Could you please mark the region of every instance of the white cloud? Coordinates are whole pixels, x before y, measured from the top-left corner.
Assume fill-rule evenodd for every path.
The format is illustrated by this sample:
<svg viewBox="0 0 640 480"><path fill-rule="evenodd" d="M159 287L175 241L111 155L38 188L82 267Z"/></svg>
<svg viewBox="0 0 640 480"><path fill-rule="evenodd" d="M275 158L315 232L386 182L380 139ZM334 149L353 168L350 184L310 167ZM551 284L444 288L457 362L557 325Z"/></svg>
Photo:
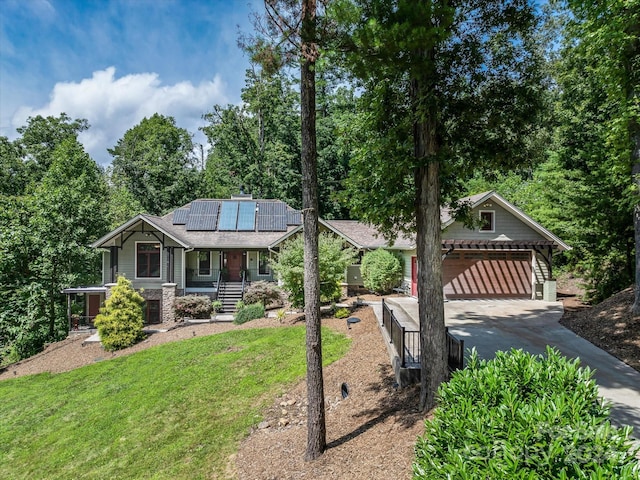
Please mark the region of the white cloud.
<svg viewBox="0 0 640 480"><path fill-rule="evenodd" d="M63 112L73 118L86 118L91 126L80 138L86 149L97 162L104 164L110 162L111 158L106 149L114 146L127 130L136 125L145 117L158 113L174 117L177 125L196 135L196 141L203 142L205 138L196 130L205 123L201 118L205 112L210 111L215 104L225 104L229 101L224 91L225 86L217 74L212 80L193 85L189 80L171 85L163 85L158 75L154 73L133 74L115 78L115 67L109 67L104 70L94 72L91 78L84 79L79 82L63 82L56 84L51 94L49 103L41 108L21 107L17 110L12 119L12 126L17 127L25 124L28 116L56 116Z"/></svg>

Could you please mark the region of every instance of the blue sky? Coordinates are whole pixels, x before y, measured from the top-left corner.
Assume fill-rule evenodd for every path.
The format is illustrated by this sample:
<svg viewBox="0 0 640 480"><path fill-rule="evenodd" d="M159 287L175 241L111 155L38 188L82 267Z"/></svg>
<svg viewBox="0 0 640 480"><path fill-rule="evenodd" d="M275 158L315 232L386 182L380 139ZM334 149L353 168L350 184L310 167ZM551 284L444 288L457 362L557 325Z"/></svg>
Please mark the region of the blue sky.
<svg viewBox="0 0 640 480"><path fill-rule="evenodd" d="M203 123L201 117L216 104L239 103L248 59L237 46L238 32L252 33L251 12L262 12L262 0L0 0L0 135L16 138L16 128L23 125L29 116L67 114L73 118L86 118L92 127L79 138L91 156L102 165L112 160L106 149L114 146L127 130L155 112L175 117L177 124L195 134L195 142L205 142L204 137L196 131Z"/></svg>

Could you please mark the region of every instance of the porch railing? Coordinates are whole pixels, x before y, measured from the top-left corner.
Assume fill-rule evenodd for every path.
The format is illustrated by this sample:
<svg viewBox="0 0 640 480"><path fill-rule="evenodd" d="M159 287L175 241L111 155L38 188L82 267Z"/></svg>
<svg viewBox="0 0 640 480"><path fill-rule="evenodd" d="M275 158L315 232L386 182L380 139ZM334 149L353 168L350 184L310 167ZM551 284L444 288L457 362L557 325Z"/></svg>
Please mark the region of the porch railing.
<svg viewBox="0 0 640 480"><path fill-rule="evenodd" d="M218 269L213 269L210 276L203 277L196 275L195 271L187 270L186 287L188 288L214 288L214 284L216 284L216 279L220 279L219 278L221 271Z"/></svg>
<svg viewBox="0 0 640 480"><path fill-rule="evenodd" d="M421 355L420 332L416 330L409 330L402 326L383 298L382 303L383 325L400 358L402 368L419 368ZM448 366L450 371L462 369L464 364L464 341L453 336L446 326L446 346Z"/></svg>
<svg viewBox="0 0 640 480"><path fill-rule="evenodd" d="M450 333L447 326L446 328L446 335L447 357L449 370L452 372L464 368L464 340L457 338Z"/></svg>

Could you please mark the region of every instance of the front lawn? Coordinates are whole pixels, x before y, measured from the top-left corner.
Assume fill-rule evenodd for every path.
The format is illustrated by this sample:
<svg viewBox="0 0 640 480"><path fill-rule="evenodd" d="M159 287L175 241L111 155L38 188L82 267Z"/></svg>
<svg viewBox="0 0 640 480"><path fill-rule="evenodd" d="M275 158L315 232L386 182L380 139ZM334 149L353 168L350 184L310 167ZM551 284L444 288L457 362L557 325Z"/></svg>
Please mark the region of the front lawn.
<svg viewBox="0 0 640 480"><path fill-rule="evenodd" d="M23 479L75 479L154 478L187 479L224 478L229 456L235 452L239 442L260 419L260 411L305 374L305 329L296 327L236 331L161 345L132 355L98 363L62 374L43 374L0 382L0 478ZM324 364L332 363L346 353L350 341L342 335L323 329Z"/></svg>

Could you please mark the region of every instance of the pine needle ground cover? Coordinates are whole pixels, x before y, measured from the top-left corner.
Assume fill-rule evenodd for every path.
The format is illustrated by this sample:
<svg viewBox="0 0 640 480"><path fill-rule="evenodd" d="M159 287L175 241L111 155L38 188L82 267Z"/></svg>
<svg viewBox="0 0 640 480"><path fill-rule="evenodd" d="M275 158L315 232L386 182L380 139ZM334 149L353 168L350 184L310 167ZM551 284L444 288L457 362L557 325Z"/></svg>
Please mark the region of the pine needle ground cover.
<svg viewBox="0 0 640 480"><path fill-rule="evenodd" d="M23 479L43 478L54 479L84 478L99 479L127 478L182 479L224 478L229 456L235 452L239 442L260 419L260 411L305 374L305 327L237 331L162 345L128 356L102 362L62 374L44 374L0 382L0 478ZM329 364L345 354L349 346L348 338L328 330L323 330L324 363Z"/></svg>

